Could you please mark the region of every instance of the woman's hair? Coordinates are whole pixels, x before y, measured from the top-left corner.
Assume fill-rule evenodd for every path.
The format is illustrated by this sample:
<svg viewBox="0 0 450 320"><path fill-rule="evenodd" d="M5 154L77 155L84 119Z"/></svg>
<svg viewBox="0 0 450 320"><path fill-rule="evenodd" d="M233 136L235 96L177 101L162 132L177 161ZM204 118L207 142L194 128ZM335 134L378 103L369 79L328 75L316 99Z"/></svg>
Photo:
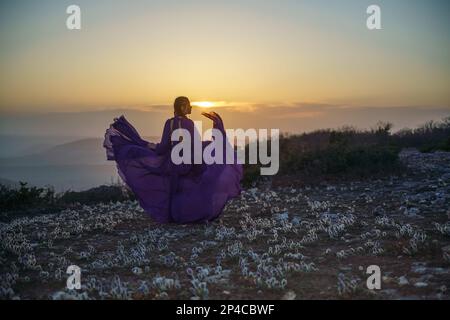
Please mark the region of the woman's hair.
<svg viewBox="0 0 450 320"><path fill-rule="evenodd" d="M174 112L175 116L181 116L185 117L186 115L186 110L185 106L190 104L190 102L188 98L183 96L179 96L181 97L177 97L174 102Z"/></svg>

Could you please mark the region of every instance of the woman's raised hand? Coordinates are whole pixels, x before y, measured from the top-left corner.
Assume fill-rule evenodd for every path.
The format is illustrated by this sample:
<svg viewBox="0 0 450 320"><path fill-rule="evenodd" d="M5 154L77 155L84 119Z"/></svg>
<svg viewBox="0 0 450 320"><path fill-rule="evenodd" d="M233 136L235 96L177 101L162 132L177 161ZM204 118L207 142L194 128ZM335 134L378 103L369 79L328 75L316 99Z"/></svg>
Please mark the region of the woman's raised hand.
<svg viewBox="0 0 450 320"><path fill-rule="evenodd" d="M222 131L224 131L224 125L221 117L217 113L212 111L213 112L202 112L202 115L208 118L213 121L213 127Z"/></svg>
<svg viewBox="0 0 450 320"><path fill-rule="evenodd" d="M201 114L206 117L213 121L214 121L214 119L212 113L213 112L202 112Z"/></svg>
<svg viewBox="0 0 450 320"><path fill-rule="evenodd" d="M202 112L201 114L206 117L213 121L214 122L222 122L222 120L220 116L216 112L212 111L210 112Z"/></svg>

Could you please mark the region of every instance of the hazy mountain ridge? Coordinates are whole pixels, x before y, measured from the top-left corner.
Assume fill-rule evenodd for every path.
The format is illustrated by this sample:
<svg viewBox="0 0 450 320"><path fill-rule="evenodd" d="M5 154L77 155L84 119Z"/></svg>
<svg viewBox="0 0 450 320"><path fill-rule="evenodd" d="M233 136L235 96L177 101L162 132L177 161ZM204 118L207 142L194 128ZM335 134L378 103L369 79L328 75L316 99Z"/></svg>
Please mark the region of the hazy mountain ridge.
<svg viewBox="0 0 450 320"><path fill-rule="evenodd" d="M0 183L12 187L17 186L19 181L27 182L31 185L40 187L45 186L53 186L57 191L76 190L81 190L89 188L93 186L116 182L118 178L115 162L107 161L105 150L103 147L103 138L84 138L82 139L60 144L54 145L47 149L33 154L17 157L8 157L0 158ZM143 137L149 141L158 141L159 137Z"/></svg>
<svg viewBox="0 0 450 320"><path fill-rule="evenodd" d="M42 152L55 146L86 138L81 136L59 136L55 135L51 136L29 135L16 135L4 134L0 136L0 157L1 158L19 157Z"/></svg>
<svg viewBox="0 0 450 320"><path fill-rule="evenodd" d="M8 157L0 158L0 166L22 166L73 165L78 165L82 164L87 165L100 165L107 164L105 150L103 147L103 138L86 138L57 145L49 148L38 153L17 157ZM143 137L145 139L153 142L158 141L159 137Z"/></svg>

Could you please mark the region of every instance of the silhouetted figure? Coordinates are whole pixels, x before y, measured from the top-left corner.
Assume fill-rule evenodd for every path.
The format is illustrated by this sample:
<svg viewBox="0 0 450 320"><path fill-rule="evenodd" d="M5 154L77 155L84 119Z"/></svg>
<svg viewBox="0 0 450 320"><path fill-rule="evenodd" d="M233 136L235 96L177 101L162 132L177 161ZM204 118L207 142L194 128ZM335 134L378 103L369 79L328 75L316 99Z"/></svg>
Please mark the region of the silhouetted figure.
<svg viewBox="0 0 450 320"><path fill-rule="evenodd" d="M236 164L193 164L194 150L193 146L194 132L199 135L192 121L186 116L191 113L191 107L189 99L185 97L178 97L174 103L174 117L166 121L160 144L154 144L142 139L134 127L122 116L115 121L106 132L104 143L108 160L116 160L118 172L122 179L135 194L144 210L159 223L199 223L213 220L219 216L228 200L239 195L241 191L240 182L243 175L242 165ZM171 142L171 133L178 128L183 128L189 131L191 137L192 163L176 165L171 160L171 150L178 142ZM213 128L218 129L226 137L223 122L217 113L212 112L202 114L213 121ZM206 140L202 145L203 149L211 142Z"/></svg>

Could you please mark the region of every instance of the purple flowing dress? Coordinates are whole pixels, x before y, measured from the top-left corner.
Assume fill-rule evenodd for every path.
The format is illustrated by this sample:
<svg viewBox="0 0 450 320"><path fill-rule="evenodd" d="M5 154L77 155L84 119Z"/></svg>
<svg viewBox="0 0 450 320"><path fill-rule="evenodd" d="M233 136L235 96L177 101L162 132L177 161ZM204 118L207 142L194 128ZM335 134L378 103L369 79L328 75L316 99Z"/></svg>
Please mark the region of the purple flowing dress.
<svg viewBox="0 0 450 320"><path fill-rule="evenodd" d="M141 138L138 132L123 116L115 120L105 134L104 146L106 150L108 160L116 161L119 175L129 188L133 191L144 210L158 223L202 223L214 220L219 216L228 200L239 195L241 191L240 181L243 175L243 167L236 161L232 164L185 164L175 165L171 159L171 149L176 143L171 142L171 134L174 129L180 128L187 129L192 136L199 134L194 125L193 121L187 118L177 116L166 121L161 141L154 149L150 149L147 141ZM214 128L219 130L226 137L223 122L219 118L214 124ZM203 150L211 141L206 141L201 143ZM193 141L193 137L191 140L193 150Z"/></svg>

